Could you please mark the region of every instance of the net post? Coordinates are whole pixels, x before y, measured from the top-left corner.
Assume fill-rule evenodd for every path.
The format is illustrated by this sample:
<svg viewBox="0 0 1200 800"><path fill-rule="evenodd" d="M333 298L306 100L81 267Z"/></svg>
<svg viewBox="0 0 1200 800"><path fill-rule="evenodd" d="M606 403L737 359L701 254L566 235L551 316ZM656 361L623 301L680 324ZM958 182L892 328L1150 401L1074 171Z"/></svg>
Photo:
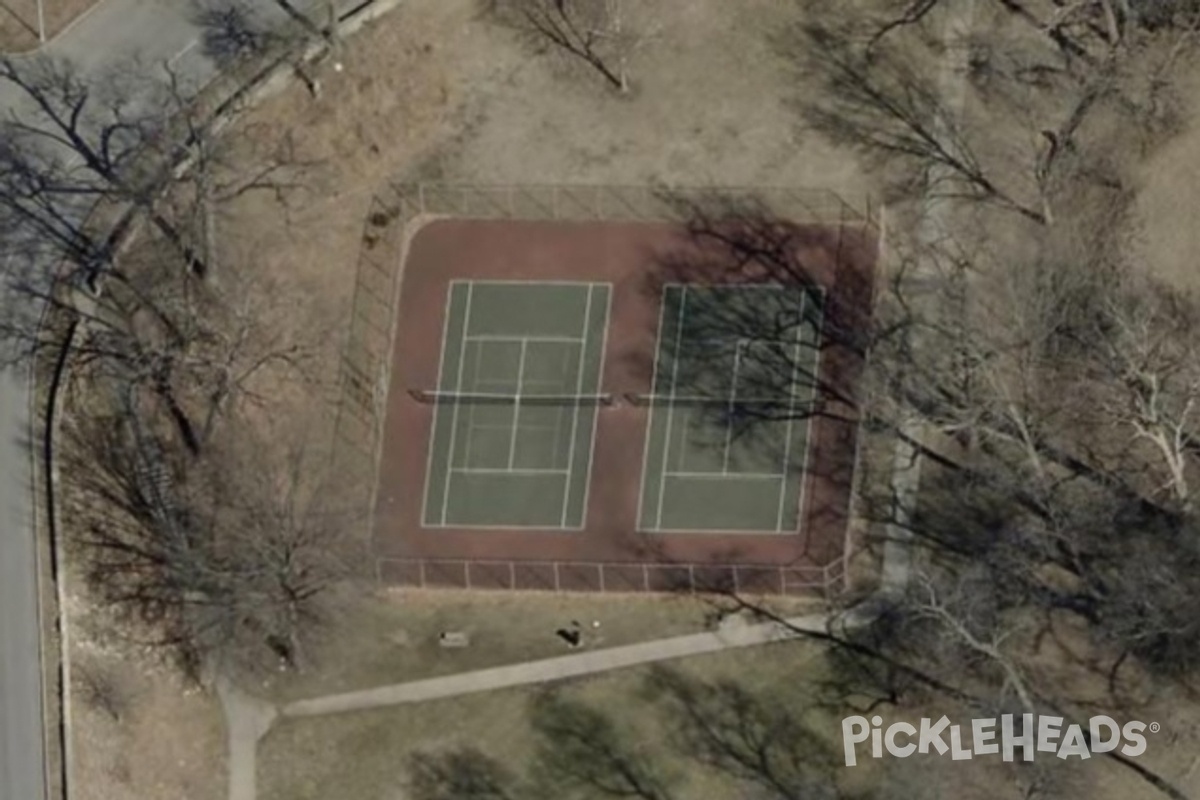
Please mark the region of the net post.
<svg viewBox="0 0 1200 800"><path fill-rule="evenodd" d="M464 559L463 563L464 569L464 577L465 585L468 590L472 589L471 572L471 561Z"/></svg>
<svg viewBox="0 0 1200 800"><path fill-rule="evenodd" d="M555 561L553 565L554 583L556 592L561 592L560 575L559 562Z"/></svg>
<svg viewBox="0 0 1200 800"><path fill-rule="evenodd" d="M650 586L648 565L644 563L642 565L643 579L643 583L644 591L649 592L650 590Z"/></svg>
<svg viewBox="0 0 1200 800"><path fill-rule="evenodd" d="M606 593L605 570L605 564L601 562L597 564L599 581L599 588L601 593Z"/></svg>
<svg viewBox="0 0 1200 800"><path fill-rule="evenodd" d="M419 588L424 589L426 586L426 565L424 559L418 559Z"/></svg>
<svg viewBox="0 0 1200 800"><path fill-rule="evenodd" d="M694 564L688 564L689 585L691 594L696 594L697 588L696 590L695 568Z"/></svg>
<svg viewBox="0 0 1200 800"><path fill-rule="evenodd" d="M516 590L515 569L515 562L510 560L508 563L510 580L509 586L510 590Z"/></svg>

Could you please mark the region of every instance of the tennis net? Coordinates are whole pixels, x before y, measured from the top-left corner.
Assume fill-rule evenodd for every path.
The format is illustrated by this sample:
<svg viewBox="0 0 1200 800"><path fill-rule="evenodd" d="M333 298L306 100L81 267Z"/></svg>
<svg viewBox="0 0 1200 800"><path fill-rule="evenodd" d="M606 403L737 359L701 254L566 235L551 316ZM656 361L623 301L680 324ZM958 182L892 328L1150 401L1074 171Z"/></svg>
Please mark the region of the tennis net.
<svg viewBox="0 0 1200 800"><path fill-rule="evenodd" d="M448 404L493 405L511 405L565 407L606 406L613 404L614 399L611 394L511 394L464 392L413 389L408 392L418 403L434 405Z"/></svg>
<svg viewBox="0 0 1200 800"><path fill-rule="evenodd" d="M722 408L733 407L747 410L760 409L786 408L797 403L795 399L786 397L764 398L745 398L739 397L731 399L728 395L722 396L698 396L659 394L627 394L623 396L624 403L634 406L643 406L702 407Z"/></svg>

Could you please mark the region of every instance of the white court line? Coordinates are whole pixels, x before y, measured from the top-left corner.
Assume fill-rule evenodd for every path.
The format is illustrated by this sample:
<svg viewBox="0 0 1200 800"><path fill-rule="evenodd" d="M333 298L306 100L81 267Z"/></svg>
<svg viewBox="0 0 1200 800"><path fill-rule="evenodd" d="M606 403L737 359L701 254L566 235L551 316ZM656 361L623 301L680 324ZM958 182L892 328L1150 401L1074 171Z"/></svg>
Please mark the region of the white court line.
<svg viewBox="0 0 1200 800"><path fill-rule="evenodd" d="M803 514L806 500L809 466L812 448L812 433L814 410L818 397L819 385L813 389L813 395L810 399L806 427L805 451L801 468L801 477L800 490L797 500L797 531L803 523ZM825 300L825 292L823 287L817 287L821 301L814 343L817 355L813 367L814 383L819 384L822 359L823 319ZM787 469L787 463L783 467Z"/></svg>
<svg viewBox="0 0 1200 800"><path fill-rule="evenodd" d="M790 535L795 535L791 532L775 530L771 528L753 529L721 528L652 528L645 531L649 533L658 534L709 536L718 536L730 534L766 536L776 537Z"/></svg>
<svg viewBox="0 0 1200 800"><path fill-rule="evenodd" d="M568 470L568 478L564 487L560 519L561 523L565 526L571 491L571 473L574 467L574 455L579 414L582 409L577 405L572 411L572 417L567 466ZM581 346L578 354L579 362L577 369L576 386L576 396L582 393L583 376L586 360L586 346ZM585 337L589 329L591 309L594 286L589 286L587 295L583 325L583 330Z"/></svg>
<svg viewBox="0 0 1200 800"><path fill-rule="evenodd" d="M652 402L649 407L643 453L641 484L641 490L639 494L636 527L641 531L646 491L649 480L648 471L656 403ZM660 302L659 315L650 389L651 396L658 397L657 390L660 345L665 318L666 302ZM666 294L664 289L663 300L665 301ZM663 469L667 468L664 462Z"/></svg>
<svg viewBox="0 0 1200 800"><path fill-rule="evenodd" d="M485 425L476 426L475 421L476 404L469 404L465 433L466 439L463 462L466 466L471 464L471 457L472 447L477 431L497 429L507 430L507 426ZM475 349L476 359L471 370L471 385L473 390L477 389L483 385L493 383L493 381L481 381L479 375L482 359L482 351L479 347ZM466 360L469 342L464 339L462 359ZM460 385L457 390L461 391L463 387Z"/></svg>
<svg viewBox="0 0 1200 800"><path fill-rule="evenodd" d="M489 524L476 524L456 523L454 524L435 524L423 526L429 529L468 530L491 531L499 532L508 531L544 531L548 532L583 531L583 526L575 526L568 528L563 528L556 525L520 525L507 523Z"/></svg>
<svg viewBox="0 0 1200 800"><path fill-rule="evenodd" d="M788 414L785 432L785 446L782 463L782 469L786 473L789 467L794 425L794 416L796 385L796 376L800 354L804 315L807 293L801 295L800 323L797 327L793 355L793 367L790 375L788 405ZM778 505L776 527L776 532L782 532L783 526L783 519L788 482L781 481Z"/></svg>
<svg viewBox="0 0 1200 800"><path fill-rule="evenodd" d="M584 483L584 495L582 501L581 521L578 527L583 528L586 523L590 493L591 471L594 455L600 409L596 406L592 412L592 427L588 458ZM607 345L607 336L609 324L611 319L612 287L610 283L599 284L603 286L606 294L604 325L602 326L600 358L597 365L597 392L602 391Z"/></svg>
<svg viewBox="0 0 1200 800"><path fill-rule="evenodd" d="M739 376L742 346L746 339L739 337L735 344L735 356L728 405L728 417L725 424L727 430L723 456L722 473L727 473L733 433L733 410L736 402L737 382Z"/></svg>
<svg viewBox="0 0 1200 800"><path fill-rule="evenodd" d="M178 61L189 53L201 44L201 39L198 38L191 41L180 50L170 57L167 61L168 66L174 67Z"/></svg>
<svg viewBox="0 0 1200 800"><path fill-rule="evenodd" d="M562 469L524 468L496 468L473 467L469 468L455 468L451 471L455 474L507 475L566 475L567 471Z"/></svg>
<svg viewBox="0 0 1200 800"><path fill-rule="evenodd" d="M441 519L444 525L448 512L448 503L451 490L451 467L453 463L458 423L458 411L461 404L455 403L452 411L450 448L447 460L447 469L445 477L447 484L443 499ZM467 282L466 304L463 317L462 330L464 340L459 347L459 367L457 377L456 390L461 390L466 346L465 337L469 327L474 282Z"/></svg>
<svg viewBox="0 0 1200 800"><path fill-rule="evenodd" d="M710 472L668 471L665 476L675 478L721 480L751 479L756 480L778 480L787 476L786 474L778 473L732 473Z"/></svg>
<svg viewBox="0 0 1200 800"><path fill-rule="evenodd" d="M515 459L516 444L518 436L521 405L521 397L527 349L527 342L522 339L518 367L517 382L512 429L510 440L510 450L508 460L508 469L512 472Z"/></svg>
<svg viewBox="0 0 1200 800"><path fill-rule="evenodd" d="M582 344L586 339L576 337L556 336L531 336L509 335L480 334L466 337L469 342L493 343L518 342L523 341L541 343L541 342L552 343Z"/></svg>
<svg viewBox="0 0 1200 800"><path fill-rule="evenodd" d="M509 280L495 279L473 279L464 282L469 282L478 285L495 285L499 286L512 285L529 285L568 286L588 287L595 285L595 282L546 279L513 279Z"/></svg>
<svg viewBox="0 0 1200 800"><path fill-rule="evenodd" d="M663 473L660 477L658 504L655 528L661 527L664 501L663 495L665 488L665 472L669 467L671 444L671 438L675 409L673 405L668 408L667 428L665 450L663 461ZM682 288L676 328L676 341L672 356L674 360L671 383L670 394L674 395L676 389L679 363L679 351L687 300L687 285Z"/></svg>
<svg viewBox="0 0 1200 800"><path fill-rule="evenodd" d="M427 521L427 515L429 495L432 479L432 465L435 448L435 436L440 412L440 408L436 407L432 417L429 437L426 470L426 487L422 502L421 518L423 522ZM456 282L452 281L447 291L445 305L442 338L439 359L436 387L440 389L442 383L448 333L450 322L450 312L452 305L453 290ZM448 458L448 464L452 461L453 453L449 453ZM444 491L449 492L448 484Z"/></svg>

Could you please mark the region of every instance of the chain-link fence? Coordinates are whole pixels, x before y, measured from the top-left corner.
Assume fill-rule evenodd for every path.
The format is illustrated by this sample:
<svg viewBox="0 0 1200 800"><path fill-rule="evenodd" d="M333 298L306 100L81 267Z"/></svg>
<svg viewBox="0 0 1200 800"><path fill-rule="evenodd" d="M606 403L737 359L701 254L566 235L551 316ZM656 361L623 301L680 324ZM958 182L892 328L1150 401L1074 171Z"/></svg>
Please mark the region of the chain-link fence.
<svg viewBox="0 0 1200 800"><path fill-rule="evenodd" d="M728 593L757 595L810 595L817 593L832 597L841 587L845 567L840 560L825 566L798 567L701 563L635 563L584 561L528 561L485 559L389 559L380 562L381 577L387 584L417 588L449 588L499 590L600 592L605 593Z"/></svg>
<svg viewBox="0 0 1200 800"><path fill-rule="evenodd" d="M693 188L618 185L565 186L561 185L488 186L420 183L390 185L373 197L362 233L349 329L342 357L334 455L335 469L372 496L363 500L373 509L377 467L387 401L399 289L408 242L421 221L442 218L595 222L661 222L685 224L701 215L716 217L738 213L832 227L876 227L875 211L868 200L856 207L829 190L773 187ZM791 593L839 585L845 573L840 561L835 567L805 569L773 568L779 593ZM641 583L615 580L629 565L589 564L585 569L614 576L611 585L657 585L644 571ZM690 586L696 589L695 574L699 567L708 576L711 565L677 565L693 577ZM537 580L541 588L564 588L560 575L559 581ZM736 583L748 568L738 567L726 575ZM600 585L601 578L585 582L589 591ZM469 578L472 568L462 560L464 574ZM380 575L388 573L387 564L380 562ZM397 575L389 575L389 582L402 582ZM421 578L412 585L428 585Z"/></svg>

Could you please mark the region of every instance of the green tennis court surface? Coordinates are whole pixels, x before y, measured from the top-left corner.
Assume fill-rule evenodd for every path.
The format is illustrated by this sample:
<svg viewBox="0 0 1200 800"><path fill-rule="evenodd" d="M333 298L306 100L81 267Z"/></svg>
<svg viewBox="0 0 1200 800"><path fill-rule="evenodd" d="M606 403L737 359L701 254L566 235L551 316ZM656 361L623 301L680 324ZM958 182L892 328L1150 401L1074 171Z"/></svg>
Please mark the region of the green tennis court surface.
<svg viewBox="0 0 1200 800"><path fill-rule="evenodd" d="M610 291L608 284L454 281L450 288L438 386L423 518L426 526L552 528L583 527Z"/></svg>
<svg viewBox="0 0 1200 800"><path fill-rule="evenodd" d="M789 533L798 530L804 469L810 432L809 412L815 394L812 379L818 369L822 301L818 291L771 285L735 286L672 286L664 290L642 483L639 528L646 531L728 531Z"/></svg>

